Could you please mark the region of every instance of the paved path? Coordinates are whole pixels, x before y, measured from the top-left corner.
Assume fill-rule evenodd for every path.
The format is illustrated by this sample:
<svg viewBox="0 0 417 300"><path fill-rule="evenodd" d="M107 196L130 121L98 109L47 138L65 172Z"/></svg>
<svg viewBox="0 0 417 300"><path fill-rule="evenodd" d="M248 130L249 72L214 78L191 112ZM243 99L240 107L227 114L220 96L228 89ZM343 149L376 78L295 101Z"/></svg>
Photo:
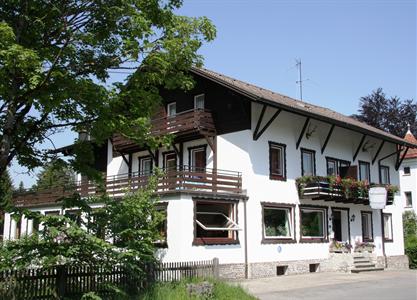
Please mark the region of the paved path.
<svg viewBox="0 0 417 300"><path fill-rule="evenodd" d="M239 281L239 284L245 288L252 294L262 300L297 300L301 299L316 300L405 300L417 300L417 271L390 271L370 272L357 274L343 273L322 273L295 275Z"/></svg>

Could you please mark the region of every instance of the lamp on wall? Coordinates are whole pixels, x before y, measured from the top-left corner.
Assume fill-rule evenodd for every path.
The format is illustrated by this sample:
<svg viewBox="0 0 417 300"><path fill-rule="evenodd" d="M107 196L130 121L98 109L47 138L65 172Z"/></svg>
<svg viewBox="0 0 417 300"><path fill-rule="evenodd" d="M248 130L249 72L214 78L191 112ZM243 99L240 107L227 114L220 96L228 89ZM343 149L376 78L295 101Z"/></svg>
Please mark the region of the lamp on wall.
<svg viewBox="0 0 417 300"><path fill-rule="evenodd" d="M353 214L350 219L350 222L354 222L356 217L355 214Z"/></svg>

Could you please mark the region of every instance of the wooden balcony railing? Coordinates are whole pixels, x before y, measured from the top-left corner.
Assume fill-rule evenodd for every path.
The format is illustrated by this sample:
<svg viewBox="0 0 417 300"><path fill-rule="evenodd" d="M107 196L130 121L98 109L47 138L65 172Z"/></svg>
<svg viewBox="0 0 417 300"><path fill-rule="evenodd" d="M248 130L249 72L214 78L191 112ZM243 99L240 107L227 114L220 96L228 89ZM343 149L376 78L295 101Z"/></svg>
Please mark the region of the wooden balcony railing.
<svg viewBox="0 0 417 300"><path fill-rule="evenodd" d="M238 195L242 194L242 180L241 173L239 172L202 168L198 169L193 167L183 166L173 169L167 169L158 181L157 194L163 194L177 192L181 191L185 192L214 193ZM80 181L72 183L54 187L45 190L16 193L13 198L14 202L16 206L35 206L53 204L76 193L83 197L99 196L104 193L103 188L100 189L94 182ZM130 191L136 191L146 186L149 178L149 174L142 174L135 173L131 174L124 174L106 177L104 186L105 192L111 197L120 198Z"/></svg>
<svg viewBox="0 0 417 300"><path fill-rule="evenodd" d="M316 177L307 178L307 180L301 178L297 179L297 186L300 198L305 199L332 201L346 203L352 203L368 205L369 203L369 185L359 181L348 179L348 182L334 182L325 177L316 176ZM394 197L394 193L392 189L395 186L387 186L387 199L386 204L389 205L393 204Z"/></svg>
<svg viewBox="0 0 417 300"><path fill-rule="evenodd" d="M215 127L212 115L210 111L203 109L194 109L187 111L181 112L173 116L168 117L168 116L151 120L151 134L157 136L172 134L176 136L182 136L195 134L199 135L214 136L216 133ZM119 151L123 151L136 150L137 146L135 142L127 139L120 134L115 134L112 140L114 148Z"/></svg>

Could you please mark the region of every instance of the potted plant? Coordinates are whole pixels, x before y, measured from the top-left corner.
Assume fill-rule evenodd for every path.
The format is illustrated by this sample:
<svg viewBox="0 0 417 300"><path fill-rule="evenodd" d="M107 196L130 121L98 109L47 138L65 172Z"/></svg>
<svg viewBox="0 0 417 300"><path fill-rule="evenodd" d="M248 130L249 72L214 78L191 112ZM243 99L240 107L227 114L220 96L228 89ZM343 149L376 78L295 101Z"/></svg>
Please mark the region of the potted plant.
<svg viewBox="0 0 417 300"><path fill-rule="evenodd" d="M346 242L341 242L334 240L333 240L330 245L329 248L329 252L334 253L350 253L352 248L352 245Z"/></svg>
<svg viewBox="0 0 417 300"><path fill-rule="evenodd" d="M354 251L357 252L367 252L372 253L375 247L375 245L371 242L364 242L356 241L355 243L355 247Z"/></svg>

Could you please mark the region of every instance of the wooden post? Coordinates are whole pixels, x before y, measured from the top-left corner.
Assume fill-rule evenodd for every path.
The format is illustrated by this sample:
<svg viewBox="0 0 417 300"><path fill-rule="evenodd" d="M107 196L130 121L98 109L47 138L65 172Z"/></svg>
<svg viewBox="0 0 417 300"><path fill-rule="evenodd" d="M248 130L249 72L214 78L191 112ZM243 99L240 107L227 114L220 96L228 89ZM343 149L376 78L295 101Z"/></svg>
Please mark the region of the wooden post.
<svg viewBox="0 0 417 300"><path fill-rule="evenodd" d="M217 279L219 278L219 259L217 258L213 258L213 277Z"/></svg>
<svg viewBox="0 0 417 300"><path fill-rule="evenodd" d="M57 294L59 299L63 299L65 297L66 289L65 291L66 286L67 276L67 267L64 265L59 265L61 266L57 266L56 283Z"/></svg>

